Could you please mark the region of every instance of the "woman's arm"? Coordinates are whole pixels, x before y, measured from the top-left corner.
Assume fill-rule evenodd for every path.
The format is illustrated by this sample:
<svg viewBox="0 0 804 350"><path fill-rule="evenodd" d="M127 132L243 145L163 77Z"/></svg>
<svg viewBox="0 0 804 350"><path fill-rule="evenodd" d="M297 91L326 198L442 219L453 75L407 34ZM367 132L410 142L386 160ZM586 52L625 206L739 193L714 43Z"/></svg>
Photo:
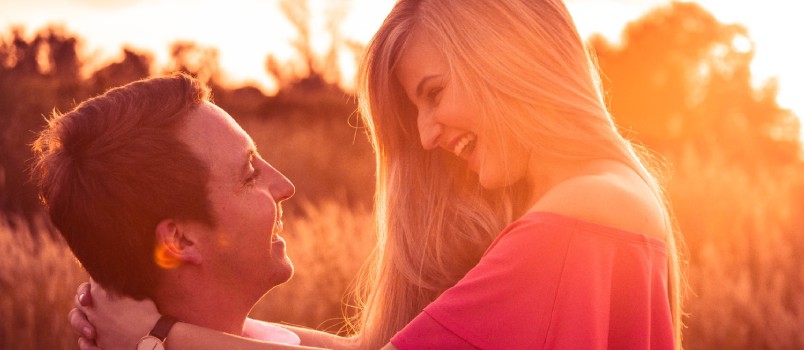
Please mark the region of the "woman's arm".
<svg viewBox="0 0 804 350"><path fill-rule="evenodd" d="M76 299L76 306L79 312L70 312L70 321L76 334L83 335L79 342L81 349L96 349L95 345L106 350L129 350L135 348L140 338L148 333L160 316L154 304L150 300L138 301L125 297L115 298L109 296L104 289L93 282L90 288L84 287L79 289L79 294ZM292 326L294 331L301 330L300 337L305 341L319 345L315 347L262 342L216 331L181 322L175 324L171 329L165 341L166 350L213 349L257 350L302 349L320 349L325 348L348 349L354 343L346 338L342 338L331 334ZM92 326L87 337L85 328Z"/></svg>
<svg viewBox="0 0 804 350"><path fill-rule="evenodd" d="M289 330L298 335L301 340L301 345L308 346L317 347L340 350L340 349L345 350L356 349L358 341L357 336L349 337L342 337L331 333L303 327L274 323L272 324ZM249 323L251 322L260 323L265 321L256 320L248 318L246 322Z"/></svg>
<svg viewBox="0 0 804 350"><path fill-rule="evenodd" d="M223 333L186 323L181 322L174 325L165 341L166 350L215 349L248 350L275 350L326 349L319 347L314 347L262 342L229 334ZM104 341L100 341L99 344L102 349L109 350ZM137 344L131 344L119 349L132 349Z"/></svg>

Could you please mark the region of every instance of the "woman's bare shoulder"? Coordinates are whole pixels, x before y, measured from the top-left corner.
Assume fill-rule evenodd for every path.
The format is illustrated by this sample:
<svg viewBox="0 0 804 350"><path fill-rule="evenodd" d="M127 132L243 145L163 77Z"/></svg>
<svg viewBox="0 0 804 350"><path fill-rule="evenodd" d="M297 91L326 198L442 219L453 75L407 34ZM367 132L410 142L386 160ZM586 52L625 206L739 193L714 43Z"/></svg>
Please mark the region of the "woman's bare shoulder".
<svg viewBox="0 0 804 350"><path fill-rule="evenodd" d="M544 194L530 210L551 212L598 224L644 234L662 239L666 238L667 227L661 204L648 186L635 171L620 163L608 162L596 167L594 171L570 178L559 183Z"/></svg>

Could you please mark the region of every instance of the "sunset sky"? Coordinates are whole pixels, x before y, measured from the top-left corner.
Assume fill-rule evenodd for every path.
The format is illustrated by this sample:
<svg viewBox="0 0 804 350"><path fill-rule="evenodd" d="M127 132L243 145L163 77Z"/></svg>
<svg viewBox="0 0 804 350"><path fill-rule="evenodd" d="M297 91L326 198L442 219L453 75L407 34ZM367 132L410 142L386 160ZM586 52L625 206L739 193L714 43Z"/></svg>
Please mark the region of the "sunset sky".
<svg viewBox="0 0 804 350"><path fill-rule="evenodd" d="M166 61L169 43L179 39L219 48L221 64L231 82L255 82L270 90L273 84L265 72L265 58L271 52L281 60L293 59L293 51L289 43L294 34L291 26L278 9L278 0L24 0L0 0L0 26L5 34L9 25L24 24L29 33L47 23L61 23L70 31L85 39L83 51L99 64L115 59L122 45L152 52L160 65ZM747 27L756 47L756 55L752 69L757 85L775 76L780 86L778 101L781 106L792 109L799 117L804 116L804 50L790 47L800 40L790 40L804 32L804 23L794 8L796 1L778 0L755 1L713 0L699 0L700 4L723 23L741 23ZM597 32L616 42L624 25L653 8L670 2L666 0L566 0L567 4L582 35L586 37ZM323 29L326 9L341 8L347 12L341 30L345 37L362 42L367 41L393 5L394 0L310 0L316 47L322 51L327 47L328 40ZM354 68L345 67L345 74L349 75Z"/></svg>

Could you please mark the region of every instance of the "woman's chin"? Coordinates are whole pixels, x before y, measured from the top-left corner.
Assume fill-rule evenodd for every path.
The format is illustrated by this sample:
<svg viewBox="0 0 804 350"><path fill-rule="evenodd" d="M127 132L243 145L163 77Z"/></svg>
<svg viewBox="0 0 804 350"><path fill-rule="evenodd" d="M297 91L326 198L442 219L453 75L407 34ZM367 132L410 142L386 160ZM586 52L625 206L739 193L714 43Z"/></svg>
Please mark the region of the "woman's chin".
<svg viewBox="0 0 804 350"><path fill-rule="evenodd" d="M478 174L479 178L479 182L482 187L487 190L494 190L499 189L506 186L504 182L497 176L489 176L489 174L485 174L482 172Z"/></svg>
<svg viewBox="0 0 804 350"><path fill-rule="evenodd" d="M505 174L499 167L492 167L490 168L481 166L478 175L479 184L486 190L495 190L514 185L517 182L523 178L520 176L513 176Z"/></svg>

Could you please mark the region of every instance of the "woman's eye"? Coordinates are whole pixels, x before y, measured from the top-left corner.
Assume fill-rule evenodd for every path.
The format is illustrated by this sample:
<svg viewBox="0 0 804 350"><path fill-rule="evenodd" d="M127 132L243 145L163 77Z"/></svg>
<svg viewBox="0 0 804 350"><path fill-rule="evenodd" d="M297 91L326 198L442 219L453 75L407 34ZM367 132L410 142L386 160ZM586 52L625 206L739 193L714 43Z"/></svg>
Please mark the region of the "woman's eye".
<svg viewBox="0 0 804 350"><path fill-rule="evenodd" d="M437 102L441 92L443 89L439 87L440 88L435 88L430 90L427 95L427 97L428 101L432 103Z"/></svg>

